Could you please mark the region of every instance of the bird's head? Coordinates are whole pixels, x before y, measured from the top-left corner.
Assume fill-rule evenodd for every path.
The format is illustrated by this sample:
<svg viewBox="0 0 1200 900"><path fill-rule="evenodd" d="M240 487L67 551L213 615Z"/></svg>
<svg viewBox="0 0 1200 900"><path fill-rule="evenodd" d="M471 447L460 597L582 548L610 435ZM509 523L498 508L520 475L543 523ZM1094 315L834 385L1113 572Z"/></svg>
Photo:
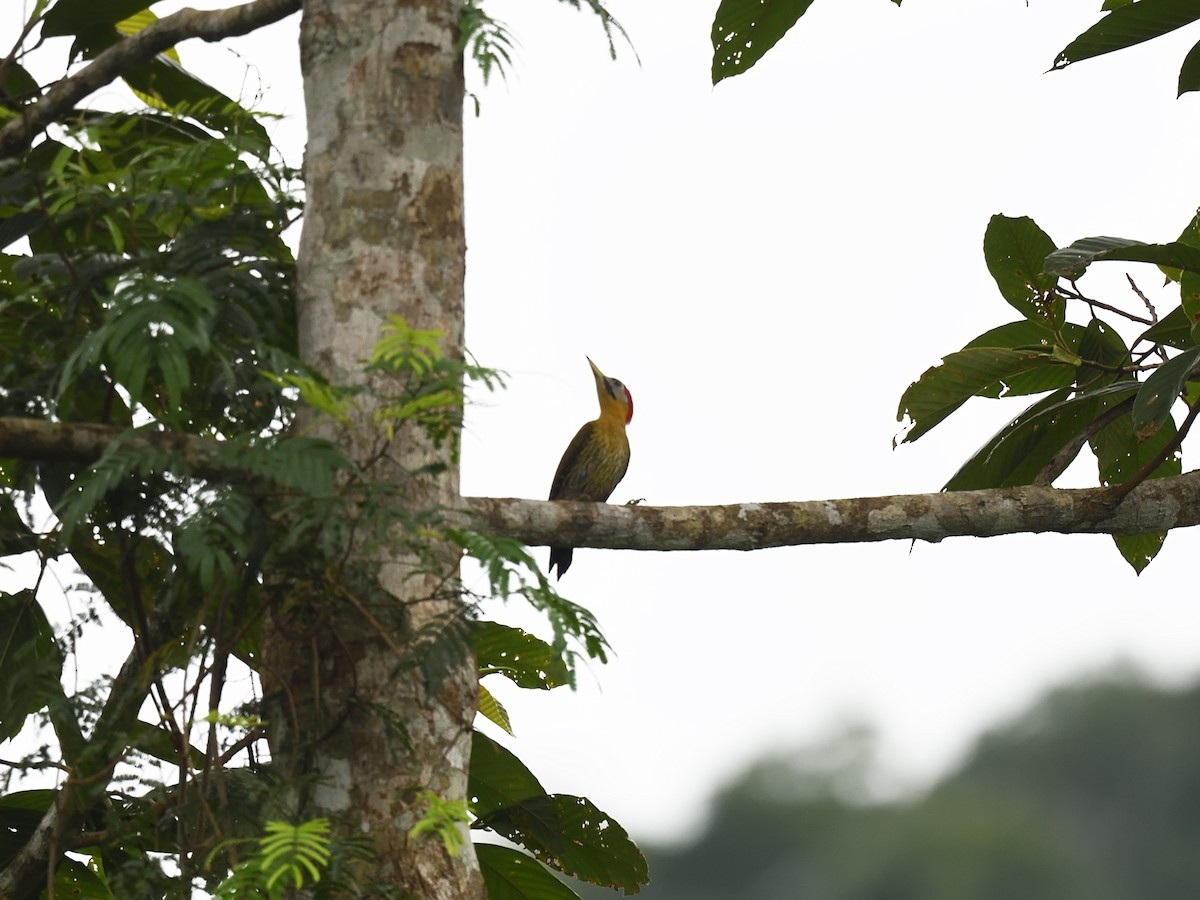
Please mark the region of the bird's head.
<svg viewBox="0 0 1200 900"><path fill-rule="evenodd" d="M620 414L626 424L630 423L633 413L633 402L631 394L622 382L617 379L605 376L597 366L588 358L588 362L592 370L594 377L602 414L609 411Z"/></svg>

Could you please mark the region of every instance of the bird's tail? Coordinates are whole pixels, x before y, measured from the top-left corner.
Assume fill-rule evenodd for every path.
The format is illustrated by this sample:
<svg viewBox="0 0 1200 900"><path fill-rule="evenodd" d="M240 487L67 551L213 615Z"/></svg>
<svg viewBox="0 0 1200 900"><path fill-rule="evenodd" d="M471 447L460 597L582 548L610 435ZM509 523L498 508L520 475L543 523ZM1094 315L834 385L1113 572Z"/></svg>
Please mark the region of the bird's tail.
<svg viewBox="0 0 1200 900"><path fill-rule="evenodd" d="M549 572L554 573L555 567L558 569L556 578L560 579L570 566L573 558L573 548L567 547L552 547L550 551Z"/></svg>

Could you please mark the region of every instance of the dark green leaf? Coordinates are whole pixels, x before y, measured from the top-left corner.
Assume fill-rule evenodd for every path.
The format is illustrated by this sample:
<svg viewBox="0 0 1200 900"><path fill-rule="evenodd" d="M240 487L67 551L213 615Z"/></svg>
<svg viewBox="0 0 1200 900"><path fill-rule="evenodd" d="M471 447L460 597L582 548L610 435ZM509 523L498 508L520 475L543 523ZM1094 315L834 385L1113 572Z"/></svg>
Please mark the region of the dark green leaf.
<svg viewBox="0 0 1200 900"><path fill-rule="evenodd" d="M1076 349L1077 354L1085 362L1080 366L1076 382L1078 387L1096 386L1113 381L1118 377L1132 377L1127 374L1113 371L1120 368L1129 367L1132 362L1129 351L1120 335L1110 326L1099 319L1092 319L1083 331Z"/></svg>
<svg viewBox="0 0 1200 900"><path fill-rule="evenodd" d="M1054 60L1053 69L1060 69L1079 61L1129 47L1162 35L1200 19L1200 7L1192 0L1138 0L1115 8L1064 48Z"/></svg>
<svg viewBox="0 0 1200 900"><path fill-rule="evenodd" d="M1116 419L1090 439L1090 445L1097 460L1099 480L1102 485L1115 485L1124 482L1160 456L1177 433L1173 420L1167 419L1155 433L1144 439L1139 439L1131 413ZM1182 463L1179 454L1174 453L1164 460L1151 478L1182 474Z"/></svg>
<svg viewBox="0 0 1200 900"><path fill-rule="evenodd" d="M1200 43L1196 43L1189 51L1185 58L1180 71L1178 81L1177 96L1182 96L1182 94L1200 89Z"/></svg>
<svg viewBox="0 0 1200 900"><path fill-rule="evenodd" d="M160 56L122 70L122 77L135 90L157 98L168 108L182 113L230 137L238 137L240 148L264 159L270 147L270 140L264 127L250 113L224 94L202 81L171 61Z"/></svg>
<svg viewBox="0 0 1200 900"><path fill-rule="evenodd" d="M547 643L523 630L488 621L479 621L474 624L473 643L481 678L490 674L502 674L521 687L529 689L549 689L569 683L569 673L560 655Z"/></svg>
<svg viewBox="0 0 1200 900"><path fill-rule="evenodd" d="M475 730L472 736L472 751L470 764L468 793L472 812L480 818L494 811L521 803L527 800L545 795L544 789L535 777L514 754L487 736Z"/></svg>
<svg viewBox="0 0 1200 900"><path fill-rule="evenodd" d="M1181 306L1175 308L1156 324L1148 329L1142 334L1142 338L1151 342L1181 349L1186 349L1195 345L1196 341L1192 337L1192 328Z"/></svg>
<svg viewBox="0 0 1200 900"><path fill-rule="evenodd" d="M1070 384L1075 378L1076 368L1045 353L981 347L948 354L941 365L929 369L907 389L901 399L897 417L901 421L907 416L912 424L903 441L914 441L933 428L973 396L997 397L1005 395L1008 389L1008 381L1016 376L1038 374L1041 378L1039 390L1048 390Z"/></svg>
<svg viewBox="0 0 1200 900"><path fill-rule="evenodd" d="M1164 544L1168 532L1157 532L1148 534L1132 535L1114 535L1114 542L1125 560L1133 567L1136 573L1140 574L1155 557Z"/></svg>
<svg viewBox="0 0 1200 900"><path fill-rule="evenodd" d="M712 81L714 85L724 79L746 72L771 49L808 9L813 0L771 0L770 4L757 0L721 0L712 25L711 40L713 48Z"/></svg>
<svg viewBox="0 0 1200 900"><path fill-rule="evenodd" d="M1167 418L1176 401L1180 399L1184 386L1200 358L1200 347L1195 347L1181 353L1162 365L1147 378L1136 396L1133 408L1133 426L1139 436L1144 439L1155 432Z"/></svg>
<svg viewBox="0 0 1200 900"><path fill-rule="evenodd" d="M134 725L132 730L127 736L128 744L133 748L177 767L181 761L180 749L171 733L163 727L158 727L139 720ZM194 768L201 768L206 760L204 754L194 746L187 744L185 750L187 757L186 763Z"/></svg>
<svg viewBox="0 0 1200 900"><path fill-rule="evenodd" d="M1097 460L1100 484L1113 485L1122 483L1162 456L1167 446L1176 436L1176 427L1169 417L1160 428L1147 439L1139 441L1131 414L1122 416L1097 433L1089 442ZM1166 531L1135 535L1114 535L1114 541L1123 558L1139 573L1152 561L1162 547L1167 535ZM1168 455L1149 477L1154 478L1177 475L1182 472L1182 458L1177 451Z"/></svg>
<svg viewBox="0 0 1200 900"><path fill-rule="evenodd" d="M1091 262L1102 260L1115 260L1152 263L1160 266L1184 269L1200 272L1200 249L1178 241L1165 244L1148 244L1130 239L1099 236L1082 239L1065 248L1057 250L1047 256L1044 263L1046 271L1069 278L1078 278Z"/></svg>
<svg viewBox="0 0 1200 900"><path fill-rule="evenodd" d="M587 882L635 893L649 881L647 865L644 857L619 824L585 798L563 794L556 794L530 800L516 806L497 811L483 820L483 825L528 849L539 862Z"/></svg>
<svg viewBox="0 0 1200 900"><path fill-rule="evenodd" d="M146 0L67 0L58 0L47 13L42 22L42 36L79 35L103 26L111 26L152 5Z"/></svg>
<svg viewBox="0 0 1200 900"><path fill-rule="evenodd" d="M15 854L22 849L35 832L45 813L54 802L56 792L50 788L14 792L0 796L0 869L5 868Z"/></svg>
<svg viewBox="0 0 1200 900"><path fill-rule="evenodd" d="M1180 277L1181 309L1184 316L1190 327L1190 333L1191 343L1200 343L1200 298L1200 273L1187 270L1183 270Z"/></svg>
<svg viewBox="0 0 1200 900"><path fill-rule="evenodd" d="M1053 292L1058 278L1043 272L1043 261L1055 248L1054 241L1028 217L1011 218L1001 215L993 215L985 233L983 248L987 266L1005 300L1029 320L1056 325L1062 324L1064 301Z"/></svg>
<svg viewBox="0 0 1200 900"><path fill-rule="evenodd" d="M60 678L64 659L50 624L32 590L23 590L15 593L0 593L0 742L13 738L22 728L28 716L46 706L56 696L61 694Z"/></svg>
<svg viewBox="0 0 1200 900"><path fill-rule="evenodd" d="M517 850L492 844L476 843L475 850L486 887L488 900L579 900L578 895L559 880L535 859Z"/></svg>
<svg viewBox="0 0 1200 900"><path fill-rule="evenodd" d="M1038 401L1006 425L966 462L945 485L944 490L968 490L1029 484L1067 447L1080 437L1081 432L1103 412L1133 395L1139 387L1136 382L1126 380L1075 396L1071 390L1064 388ZM1082 448L1081 439L1075 452Z"/></svg>
<svg viewBox="0 0 1200 900"><path fill-rule="evenodd" d="M980 335L966 344L962 349L983 348L1003 348L1013 350L1036 350L1047 353L1051 352L1055 343L1055 336L1053 330L1040 321L1025 319L995 327Z"/></svg>

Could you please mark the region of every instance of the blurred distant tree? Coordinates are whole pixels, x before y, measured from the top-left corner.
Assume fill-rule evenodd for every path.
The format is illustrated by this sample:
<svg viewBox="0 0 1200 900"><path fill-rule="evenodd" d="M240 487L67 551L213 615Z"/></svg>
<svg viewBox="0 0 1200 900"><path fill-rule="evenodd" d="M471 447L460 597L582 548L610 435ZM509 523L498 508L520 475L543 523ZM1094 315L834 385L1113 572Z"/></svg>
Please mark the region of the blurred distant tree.
<svg viewBox="0 0 1200 900"><path fill-rule="evenodd" d="M863 757L846 756L842 770L823 764L827 752L774 756L755 765L715 798L705 833L683 847L647 848L654 879L644 893L651 900L717 900L734 896L751 900L794 900L807 897L852 900L1008 900L1014 896L1034 900L1139 900L1146 897L1191 897L1200 893L1200 870L1193 863L1200 830L1200 685L1177 691L1156 689L1124 671L1055 690L1018 718L983 735L962 765L917 799L880 801L846 785L863 784Z"/></svg>

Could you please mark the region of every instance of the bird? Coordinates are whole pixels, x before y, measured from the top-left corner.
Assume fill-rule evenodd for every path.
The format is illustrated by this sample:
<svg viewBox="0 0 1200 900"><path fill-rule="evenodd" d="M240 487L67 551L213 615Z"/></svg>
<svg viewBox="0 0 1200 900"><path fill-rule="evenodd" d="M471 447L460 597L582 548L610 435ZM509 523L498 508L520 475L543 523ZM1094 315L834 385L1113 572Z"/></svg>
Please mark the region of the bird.
<svg viewBox="0 0 1200 900"><path fill-rule="evenodd" d="M600 416L581 427L564 452L554 476L549 495L550 500L606 501L626 473L631 452L625 429L633 417L633 402L631 393L620 380L605 376L591 360L586 358L593 374L600 407ZM549 570L552 574L557 566L557 580L561 578L572 563L573 548L553 546L550 552Z"/></svg>

